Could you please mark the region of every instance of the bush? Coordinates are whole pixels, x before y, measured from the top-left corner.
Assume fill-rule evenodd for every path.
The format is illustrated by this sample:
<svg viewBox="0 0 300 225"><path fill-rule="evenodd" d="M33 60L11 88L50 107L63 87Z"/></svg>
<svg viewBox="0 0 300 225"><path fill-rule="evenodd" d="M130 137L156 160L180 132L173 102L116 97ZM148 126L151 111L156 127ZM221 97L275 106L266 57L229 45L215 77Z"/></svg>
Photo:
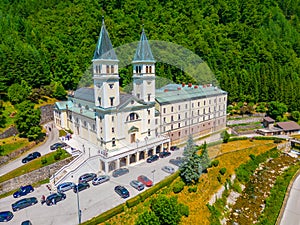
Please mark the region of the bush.
<svg viewBox="0 0 300 225"><path fill-rule="evenodd" d="M219 160L214 160L211 162L211 166L217 167L219 164Z"/></svg>
<svg viewBox="0 0 300 225"><path fill-rule="evenodd" d="M188 217L189 215L189 207L188 206L181 203L179 205L179 211L182 216Z"/></svg>
<svg viewBox="0 0 300 225"><path fill-rule="evenodd" d="M185 183L182 181L178 181L174 184L173 188L173 192L176 193L178 193L182 191L184 188Z"/></svg>
<svg viewBox="0 0 300 225"><path fill-rule="evenodd" d="M194 187L189 187L188 190L189 193L193 192L197 192L197 186L192 186Z"/></svg>
<svg viewBox="0 0 300 225"><path fill-rule="evenodd" d="M61 156L63 152L61 148L60 147L57 151L56 149L56 154L54 156L55 161L56 160L60 160Z"/></svg>
<svg viewBox="0 0 300 225"><path fill-rule="evenodd" d="M220 174L223 175L226 173L226 168L221 168L219 171Z"/></svg>
<svg viewBox="0 0 300 225"><path fill-rule="evenodd" d="M126 201L126 205L129 209L130 208L137 205L138 204L139 204L141 199L140 196L135 196L135 197Z"/></svg>
<svg viewBox="0 0 300 225"><path fill-rule="evenodd" d="M47 164L47 158L46 157L42 157L41 160L42 165Z"/></svg>

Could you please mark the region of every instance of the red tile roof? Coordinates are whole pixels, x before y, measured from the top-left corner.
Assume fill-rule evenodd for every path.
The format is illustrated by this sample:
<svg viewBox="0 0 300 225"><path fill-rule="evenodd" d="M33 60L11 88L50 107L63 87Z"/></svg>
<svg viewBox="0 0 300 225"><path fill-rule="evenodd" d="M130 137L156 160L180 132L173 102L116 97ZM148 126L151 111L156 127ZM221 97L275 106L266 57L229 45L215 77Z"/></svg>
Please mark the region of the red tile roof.
<svg viewBox="0 0 300 225"><path fill-rule="evenodd" d="M270 117L266 116L268 117L264 117L264 120L268 122L275 122L275 120Z"/></svg>

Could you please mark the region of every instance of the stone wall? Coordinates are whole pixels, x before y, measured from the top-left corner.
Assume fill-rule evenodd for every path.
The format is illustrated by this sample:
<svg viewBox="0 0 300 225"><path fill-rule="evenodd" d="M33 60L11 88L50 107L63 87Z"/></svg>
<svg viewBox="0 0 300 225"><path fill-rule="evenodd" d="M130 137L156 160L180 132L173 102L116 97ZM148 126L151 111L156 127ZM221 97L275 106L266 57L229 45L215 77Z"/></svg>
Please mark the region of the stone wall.
<svg viewBox="0 0 300 225"><path fill-rule="evenodd" d="M15 158L32 148L37 144L34 142L33 142L24 147L20 149L14 151L5 156L1 156L0 159L0 165L1 165L9 161L10 160Z"/></svg>
<svg viewBox="0 0 300 225"><path fill-rule="evenodd" d="M54 105L52 104L47 104L49 105L42 106L40 107L41 115L41 119L40 124L43 124L51 121L54 120L54 116L53 111Z"/></svg>
<svg viewBox="0 0 300 225"><path fill-rule="evenodd" d="M19 133L16 127L14 126L12 126L10 127L2 133L0 135L0 139L2 139L10 137L14 135L17 135Z"/></svg>
<svg viewBox="0 0 300 225"><path fill-rule="evenodd" d="M37 170L31 172L9 180L4 182L0 183L0 194L3 194L13 190L17 189L21 186L22 186L35 183L39 181L47 179L62 167L67 164L71 162L74 158L75 157L69 157L69 158L62 160L58 162L41 168Z"/></svg>

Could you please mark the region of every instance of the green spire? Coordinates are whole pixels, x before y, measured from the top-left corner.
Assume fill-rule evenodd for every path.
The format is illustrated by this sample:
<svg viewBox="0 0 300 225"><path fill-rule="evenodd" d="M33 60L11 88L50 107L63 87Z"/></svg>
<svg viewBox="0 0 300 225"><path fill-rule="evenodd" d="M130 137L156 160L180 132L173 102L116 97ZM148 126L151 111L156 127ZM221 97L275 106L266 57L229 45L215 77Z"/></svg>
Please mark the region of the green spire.
<svg viewBox="0 0 300 225"><path fill-rule="evenodd" d="M155 62L154 58L152 54L150 46L143 28L142 31L141 37L139 42L138 47L136 50L135 57L134 55L133 63L138 62Z"/></svg>
<svg viewBox="0 0 300 225"><path fill-rule="evenodd" d="M97 59L114 60L118 60L116 54L114 50L104 23L104 16L102 19L102 25L98 41L97 45L95 50L93 60Z"/></svg>

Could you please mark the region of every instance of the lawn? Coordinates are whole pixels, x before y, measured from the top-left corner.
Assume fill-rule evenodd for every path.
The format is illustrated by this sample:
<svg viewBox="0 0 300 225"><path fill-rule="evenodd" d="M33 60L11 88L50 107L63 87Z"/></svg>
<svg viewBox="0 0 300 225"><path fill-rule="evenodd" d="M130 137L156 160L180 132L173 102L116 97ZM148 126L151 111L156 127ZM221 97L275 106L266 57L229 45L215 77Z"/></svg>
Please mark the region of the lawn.
<svg viewBox="0 0 300 225"><path fill-rule="evenodd" d="M160 191L171 196L176 195L178 198L178 202L185 204L189 206L190 214L187 218L183 217L181 224L210 224L209 217L210 213L206 205L210 199L219 189L230 176L234 173L234 169L238 167L240 164L244 163L250 159L248 155L252 154L257 155L267 151L276 146L271 140L256 140L252 141L246 140L242 140L219 145L207 148L210 156L211 157L216 157L219 161L219 165L208 169L208 173L202 175L197 186L197 193L188 193L188 187L185 187L183 191L178 194L174 194L171 187L166 187ZM133 224L138 215L146 209L149 209L149 199L130 209L126 209L125 212L118 215L103 223L104 225L121 224L126 224L130 225ZM222 177L221 184L217 179L221 167L225 167L227 171Z"/></svg>
<svg viewBox="0 0 300 225"><path fill-rule="evenodd" d="M43 167L54 163L58 161L54 159L55 154L57 154L57 151L49 153L48 154L29 162L18 168L0 177L0 183L8 180L14 178L38 169ZM70 154L64 150L62 150L62 154L60 158L60 160L70 157ZM42 162L43 160L47 162L43 163Z"/></svg>
<svg viewBox="0 0 300 225"><path fill-rule="evenodd" d="M1 155L7 155L12 152L16 150L24 147L30 144L29 140L24 138L19 138L18 136L14 137L11 137L3 139L1 139L0 146L3 147L4 150Z"/></svg>

